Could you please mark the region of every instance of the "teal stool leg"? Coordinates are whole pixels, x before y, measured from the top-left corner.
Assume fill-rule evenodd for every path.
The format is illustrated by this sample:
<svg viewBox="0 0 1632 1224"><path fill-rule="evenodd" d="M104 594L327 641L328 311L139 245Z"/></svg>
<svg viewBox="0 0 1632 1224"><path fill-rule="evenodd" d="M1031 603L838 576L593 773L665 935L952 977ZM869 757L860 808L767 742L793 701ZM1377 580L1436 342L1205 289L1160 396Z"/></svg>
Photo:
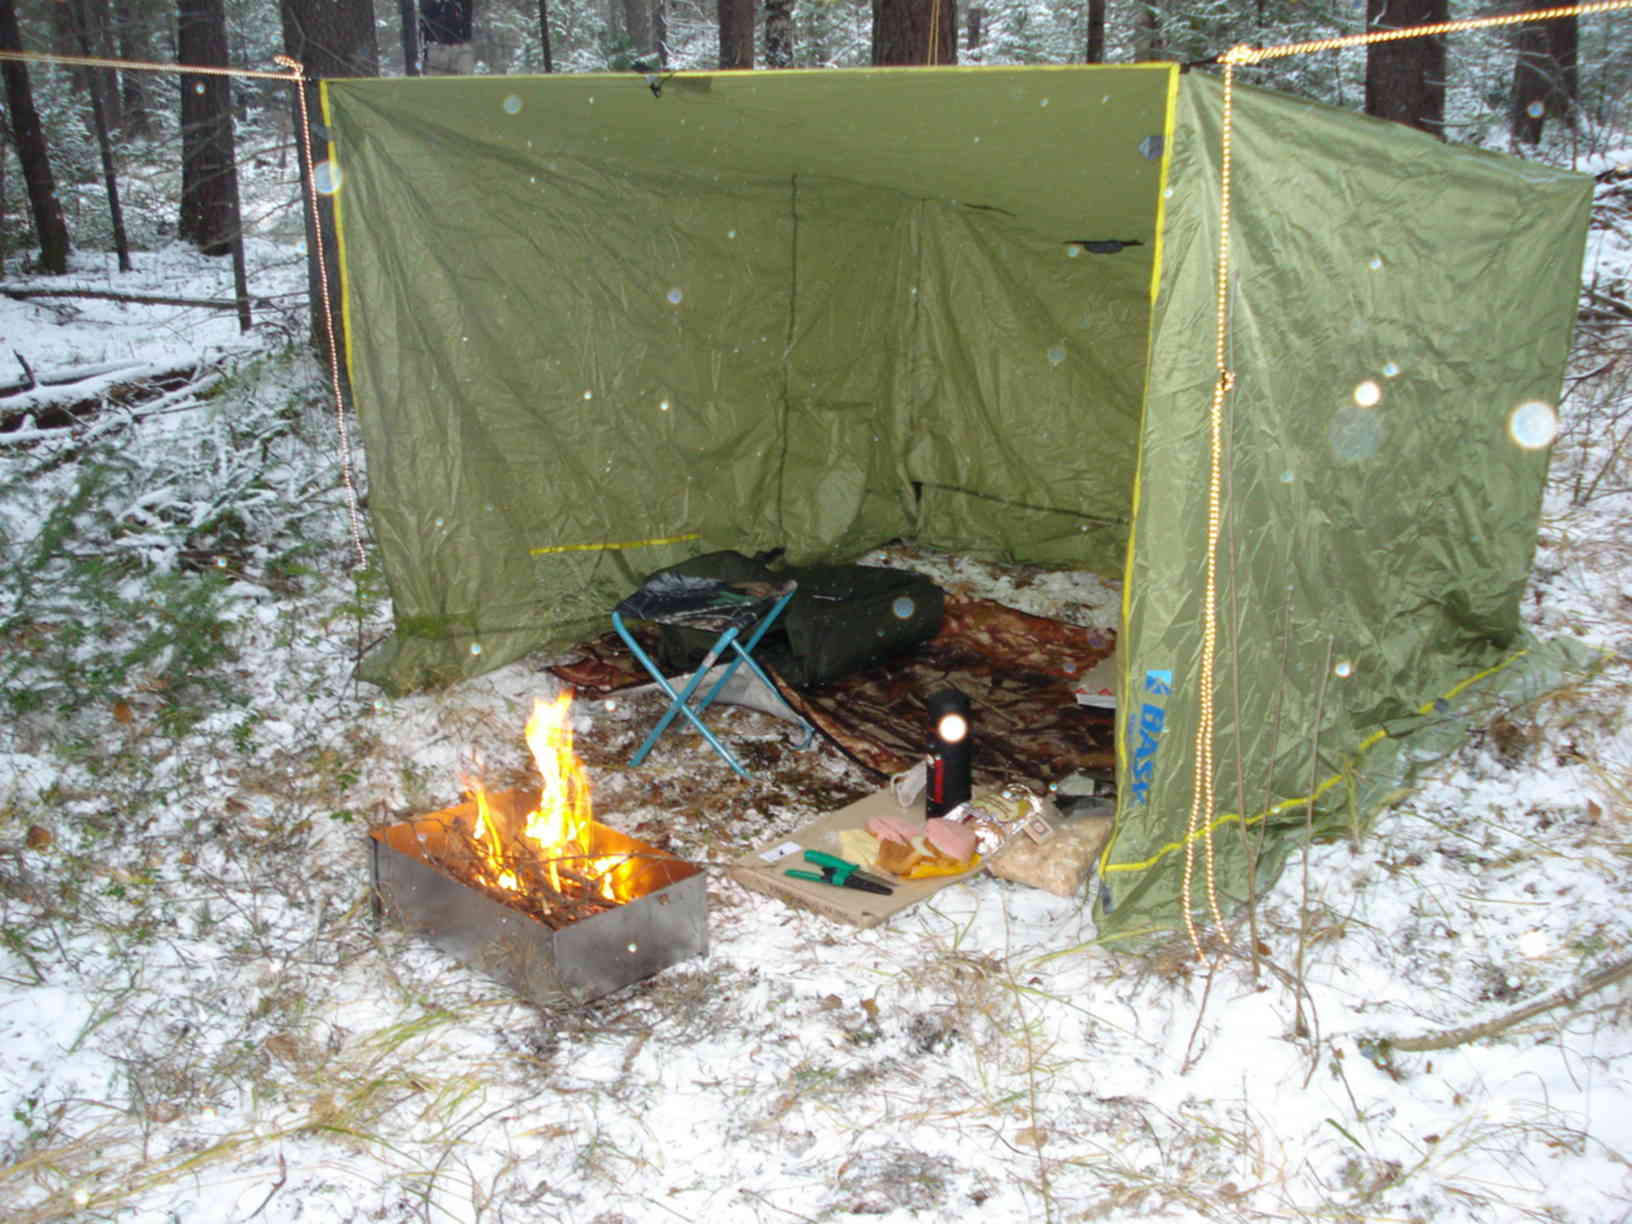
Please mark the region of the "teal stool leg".
<svg viewBox="0 0 1632 1224"><path fill-rule="evenodd" d="M728 628L712 646L699 667L678 693L624 625L621 614L614 609L612 619L615 630L671 700L670 706L631 759L631 765L639 766L677 715L683 715L703 736L735 772L746 779L751 777L734 756L701 721L701 715L714 701L741 665L746 664L769 692L777 693L776 686L752 657L752 652L792 599L795 591L790 589L777 600L759 621L746 641L740 640L738 627ZM700 701L693 705L691 700L703 678L728 651L735 655ZM806 734L797 747L802 750L810 746L815 736L815 728L795 713Z"/></svg>
<svg viewBox="0 0 1632 1224"><path fill-rule="evenodd" d="M713 660L728 646L735 650L738 657L733 659L703 699L695 708L700 713L708 708L729 681L742 662L747 661L756 675L774 694L775 688L750 656L766 632L781 614L796 592L790 591L779 598L759 622L746 642L735 640L729 632L718 641L710 655ZM704 671L713 664L705 660Z"/></svg>
<svg viewBox="0 0 1632 1224"><path fill-rule="evenodd" d="M631 766L638 766L646 757L677 714L685 716L736 773L745 778L752 778L731 753L705 726L698 715L703 706L694 711L688 702L708 671L714 666L721 650L736 643L737 628L728 629L710 650L702 664L678 693L625 627L619 614L615 611L612 617L615 629L671 700L671 705L631 759ZM710 698L719 690L717 685L710 691Z"/></svg>

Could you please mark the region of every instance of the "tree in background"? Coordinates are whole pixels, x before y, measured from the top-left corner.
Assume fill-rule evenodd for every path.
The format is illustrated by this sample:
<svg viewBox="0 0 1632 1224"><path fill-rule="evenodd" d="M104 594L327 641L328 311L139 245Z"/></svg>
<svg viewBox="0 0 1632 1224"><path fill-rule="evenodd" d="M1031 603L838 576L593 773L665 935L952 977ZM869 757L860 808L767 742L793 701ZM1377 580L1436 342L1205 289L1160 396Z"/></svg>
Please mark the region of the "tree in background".
<svg viewBox="0 0 1632 1224"><path fill-rule="evenodd" d="M285 53L300 62L309 78L378 76L378 50L371 0L280 0ZM328 355L328 325L324 303L329 302L337 312L340 302L331 177L320 178L318 198L324 239L321 250L328 277L326 285L320 273L316 224L311 208L312 192L304 157L301 161L303 202L305 209L313 337L325 359ZM299 130L301 115L297 108L294 117L296 140L310 140L315 162L327 162L327 142L321 133ZM315 82L306 85L306 115L312 125L321 125L321 115Z"/></svg>
<svg viewBox="0 0 1632 1224"><path fill-rule="evenodd" d="M40 248L36 269L41 273L57 275L66 273L70 244L65 217L57 195L46 138L34 104L32 86L25 63L8 59L0 62L0 75L3 75L10 133L25 179L30 210ZM0 50L23 51L14 0L0 0Z"/></svg>
<svg viewBox="0 0 1632 1224"><path fill-rule="evenodd" d="M775 69L792 67L794 46L793 0L765 0L765 61L767 67Z"/></svg>
<svg viewBox="0 0 1632 1224"><path fill-rule="evenodd" d="M239 227L233 141L230 77L216 74L182 74L180 112L182 151L182 182L178 233L207 255L228 254ZM228 67L226 23L224 0L179 0L177 14L177 56L182 65Z"/></svg>
<svg viewBox="0 0 1632 1224"><path fill-rule="evenodd" d="M1105 34L1106 0L1088 0L1087 9L1085 63L1103 63L1105 59Z"/></svg>
<svg viewBox="0 0 1632 1224"><path fill-rule="evenodd" d="M871 63L878 65L953 64L957 62L956 34L957 16L955 0L872 0L873 17Z"/></svg>
<svg viewBox="0 0 1632 1224"><path fill-rule="evenodd" d="M119 57L130 61L151 61L153 57L151 46L152 17L145 7L127 0L120 0L116 9L116 44ZM144 137L151 134L151 105L148 86L149 75L140 71L122 72L120 95L123 134L132 137Z"/></svg>
<svg viewBox="0 0 1632 1224"><path fill-rule="evenodd" d="M754 13L753 0L717 0L717 12L719 32L719 68L724 69L752 69L754 56Z"/></svg>
<svg viewBox="0 0 1632 1224"><path fill-rule="evenodd" d="M632 51L643 57L656 50L657 44L653 26L653 5L651 0L622 0L623 16ZM750 26L752 20L750 8Z"/></svg>
<svg viewBox="0 0 1632 1224"><path fill-rule="evenodd" d="M1364 111L1369 115L1401 122L1442 138L1444 131L1446 63L1444 38L1433 37L1372 44L1367 47ZM1447 20L1447 0L1367 0L1367 30L1398 29Z"/></svg>
<svg viewBox="0 0 1632 1224"><path fill-rule="evenodd" d="M107 0L52 0L49 7L54 35L53 48L66 55L113 58L117 52L114 38L112 10ZM106 122L113 128L123 128L122 102L117 71L113 69L85 68L74 72L75 90L93 94Z"/></svg>
<svg viewBox="0 0 1632 1224"><path fill-rule="evenodd" d="M424 70L427 75L468 74L474 70L476 58L472 43L474 19L474 0L420 0L419 34L423 53Z"/></svg>
<svg viewBox="0 0 1632 1224"><path fill-rule="evenodd" d="M421 75L421 49L419 41L419 25L416 0L398 0L398 14L404 75L412 76Z"/></svg>
<svg viewBox="0 0 1632 1224"><path fill-rule="evenodd" d="M93 88L89 93L93 126L101 159L110 217L111 230L121 271L130 272L133 266L124 221L117 180L117 170L110 131L110 122L102 91ZM90 19L87 15L92 7L84 0L64 0L63 7L68 10L75 26L78 40L83 55L90 58L95 54L89 31ZM110 77L107 83L107 96L118 98L117 80Z"/></svg>
<svg viewBox="0 0 1632 1224"><path fill-rule="evenodd" d="M1510 118L1510 130L1514 140L1532 145L1539 144L1546 119L1553 119L1572 127L1579 98L1578 71L1579 21L1576 16L1528 24L1518 27Z"/></svg>
<svg viewBox="0 0 1632 1224"><path fill-rule="evenodd" d="M1163 32L1163 15L1160 0L1145 0L1138 7L1135 25L1134 44L1134 57L1136 62L1148 62L1162 57L1165 47Z"/></svg>

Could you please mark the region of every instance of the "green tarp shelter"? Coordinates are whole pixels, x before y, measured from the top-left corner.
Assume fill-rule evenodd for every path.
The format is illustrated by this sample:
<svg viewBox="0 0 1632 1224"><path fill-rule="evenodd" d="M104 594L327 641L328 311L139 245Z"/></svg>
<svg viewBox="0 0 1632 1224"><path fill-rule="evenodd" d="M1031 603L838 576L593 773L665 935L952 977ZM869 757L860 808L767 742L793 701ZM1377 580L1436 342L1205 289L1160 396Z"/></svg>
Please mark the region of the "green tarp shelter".
<svg viewBox="0 0 1632 1224"><path fill-rule="evenodd" d="M1102 923L1112 931L1174 922L1192 805L1207 529L1223 86L1209 74L1159 65L353 80L323 84L339 222L347 361L368 456L370 513L395 609L397 632L364 673L394 690L469 676L552 641L604 632L609 608L645 573L705 550L786 547L794 563L846 560L897 536L954 550L1093 569L1124 579L1119 819L1103 864ZM1235 90L1230 369L1218 586L1220 633L1214 704L1218 880L1226 900L1242 897L1248 843L1260 839L1266 880L1304 823L1303 797L1318 790L1317 833L1359 826L1405 779L1408 759L1473 694L1538 663L1518 624L1578 287L1591 184L1584 176L1437 141L1402 127L1243 86Z"/></svg>

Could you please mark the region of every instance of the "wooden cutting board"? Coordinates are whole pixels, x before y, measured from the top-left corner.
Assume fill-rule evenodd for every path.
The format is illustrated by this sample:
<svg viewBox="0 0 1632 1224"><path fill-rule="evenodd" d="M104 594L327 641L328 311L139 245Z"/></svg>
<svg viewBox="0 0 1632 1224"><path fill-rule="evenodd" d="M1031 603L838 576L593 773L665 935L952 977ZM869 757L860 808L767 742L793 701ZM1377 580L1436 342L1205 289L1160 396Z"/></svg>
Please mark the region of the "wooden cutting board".
<svg viewBox="0 0 1632 1224"><path fill-rule="evenodd" d="M819 870L801 857L807 848L845 857L836 837L838 830L864 828L870 819L881 815L910 816L916 820L922 816L921 804L904 810L887 787L846 807L817 818L793 834L770 841L732 863L729 874L747 888L861 929L874 927L941 890L982 871L980 863L960 875L896 882L894 894L887 896L791 878L784 874L787 869ZM887 873L864 867L869 875L888 879Z"/></svg>

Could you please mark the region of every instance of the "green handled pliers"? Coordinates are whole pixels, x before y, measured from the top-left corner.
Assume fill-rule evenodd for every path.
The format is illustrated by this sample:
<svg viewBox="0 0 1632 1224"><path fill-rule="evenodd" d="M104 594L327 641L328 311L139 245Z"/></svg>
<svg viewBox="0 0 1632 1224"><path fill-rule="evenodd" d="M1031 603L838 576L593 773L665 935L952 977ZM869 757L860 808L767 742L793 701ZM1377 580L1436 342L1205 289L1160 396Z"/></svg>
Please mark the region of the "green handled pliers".
<svg viewBox="0 0 1632 1224"><path fill-rule="evenodd" d="M858 865L820 851L806 849L803 858L821 868L820 872L790 869L784 873L790 877L882 895L893 895L894 888L884 881L862 872Z"/></svg>

